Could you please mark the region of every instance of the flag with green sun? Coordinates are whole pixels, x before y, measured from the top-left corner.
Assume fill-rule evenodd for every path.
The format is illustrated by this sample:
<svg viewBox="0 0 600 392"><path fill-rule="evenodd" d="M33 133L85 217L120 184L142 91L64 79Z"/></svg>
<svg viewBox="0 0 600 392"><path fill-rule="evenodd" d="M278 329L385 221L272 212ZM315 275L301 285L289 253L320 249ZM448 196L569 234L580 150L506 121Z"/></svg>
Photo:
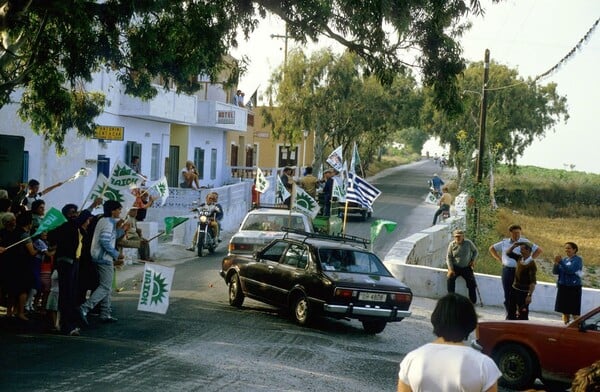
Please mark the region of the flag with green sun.
<svg viewBox="0 0 600 392"><path fill-rule="evenodd" d="M146 263L142 279L142 283L140 289L140 295L137 310L162 314L166 314L169 306L169 300L175 268L164 266L152 263Z"/></svg>
<svg viewBox="0 0 600 392"><path fill-rule="evenodd" d="M294 186L296 192L295 199L294 209L298 211L303 213L313 219L315 218L319 211L319 206L317 202L306 192L299 186Z"/></svg>
<svg viewBox="0 0 600 392"><path fill-rule="evenodd" d="M100 196L104 201L108 200L112 200L120 202L122 206L122 216L125 216L134 203L136 199L128 188L113 187L110 181L100 172L91 190L86 199L86 202L91 202Z"/></svg>

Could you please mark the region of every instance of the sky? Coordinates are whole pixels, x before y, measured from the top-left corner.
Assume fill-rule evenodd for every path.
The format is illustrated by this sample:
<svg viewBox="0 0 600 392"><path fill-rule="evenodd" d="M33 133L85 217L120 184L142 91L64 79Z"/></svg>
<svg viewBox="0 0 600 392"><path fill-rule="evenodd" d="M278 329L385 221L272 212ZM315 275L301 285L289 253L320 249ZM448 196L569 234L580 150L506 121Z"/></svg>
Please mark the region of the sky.
<svg viewBox="0 0 600 392"><path fill-rule="evenodd" d="M518 70L521 78L534 77L549 70L574 48L600 16L600 0L507 0L497 4L482 0L486 12L484 16L469 18L473 24L473 28L460 39L464 58L469 61L483 61L485 49L490 49L490 59ZM542 86L551 82L557 83L558 93L566 97L570 117L567 123L562 122L546 132L544 139L535 141L518 161L518 165L531 165L549 168L583 171L600 174L600 162L595 160L595 156L600 154L600 126L597 117L600 109L600 25L574 55L551 75L540 80ZM265 19L247 42L243 42L233 54L237 57L244 55L250 59L249 71L240 80L240 87L248 98L258 87L258 97L267 86L270 75L284 61L284 39L270 36L274 34L283 36L285 32L284 24L275 15ZM327 46L336 47L334 43L322 40L317 44L309 44L304 48L308 52ZM425 146L432 154L443 149L431 142ZM291 39L288 43L288 51L299 46Z"/></svg>

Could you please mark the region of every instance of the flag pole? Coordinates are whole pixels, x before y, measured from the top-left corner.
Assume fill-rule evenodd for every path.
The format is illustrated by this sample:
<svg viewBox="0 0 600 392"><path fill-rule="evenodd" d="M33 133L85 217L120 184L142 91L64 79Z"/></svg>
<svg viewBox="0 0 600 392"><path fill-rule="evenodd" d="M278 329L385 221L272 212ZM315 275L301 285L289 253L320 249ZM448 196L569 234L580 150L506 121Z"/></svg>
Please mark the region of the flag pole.
<svg viewBox="0 0 600 392"><path fill-rule="evenodd" d="M32 236L29 236L25 238L6 247L5 246L5 250L7 250L23 242L27 241L27 240L32 238Z"/></svg>

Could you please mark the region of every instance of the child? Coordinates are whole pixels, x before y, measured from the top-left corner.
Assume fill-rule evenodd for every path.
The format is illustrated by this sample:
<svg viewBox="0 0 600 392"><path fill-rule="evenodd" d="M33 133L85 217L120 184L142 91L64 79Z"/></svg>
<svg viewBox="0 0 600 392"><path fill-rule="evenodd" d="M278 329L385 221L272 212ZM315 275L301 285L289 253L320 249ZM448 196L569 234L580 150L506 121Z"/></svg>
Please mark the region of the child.
<svg viewBox="0 0 600 392"><path fill-rule="evenodd" d="M50 315L52 322L52 331L60 331L60 315L58 311L59 285L58 272L55 268L51 275L51 287L46 306L46 309Z"/></svg>
<svg viewBox="0 0 600 392"><path fill-rule="evenodd" d="M34 278L34 282L33 286L30 290L25 306L25 310L31 312L35 311L41 295L41 268L43 260L48 250L48 244L46 243L47 233L43 232L38 236L33 238L33 246L37 253L32 259L32 270Z"/></svg>

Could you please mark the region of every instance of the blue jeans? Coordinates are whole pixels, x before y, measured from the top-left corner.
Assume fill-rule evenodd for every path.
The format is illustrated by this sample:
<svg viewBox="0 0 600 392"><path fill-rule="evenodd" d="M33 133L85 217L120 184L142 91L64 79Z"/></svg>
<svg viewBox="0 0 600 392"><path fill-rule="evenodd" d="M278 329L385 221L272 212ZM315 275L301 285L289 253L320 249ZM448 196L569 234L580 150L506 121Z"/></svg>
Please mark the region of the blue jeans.
<svg viewBox="0 0 600 392"><path fill-rule="evenodd" d="M100 304L100 318L105 319L111 316L111 301L112 285L114 273L114 266L106 264L96 264L98 272L99 282L98 286L84 304L81 305L81 308L86 314L98 304Z"/></svg>

